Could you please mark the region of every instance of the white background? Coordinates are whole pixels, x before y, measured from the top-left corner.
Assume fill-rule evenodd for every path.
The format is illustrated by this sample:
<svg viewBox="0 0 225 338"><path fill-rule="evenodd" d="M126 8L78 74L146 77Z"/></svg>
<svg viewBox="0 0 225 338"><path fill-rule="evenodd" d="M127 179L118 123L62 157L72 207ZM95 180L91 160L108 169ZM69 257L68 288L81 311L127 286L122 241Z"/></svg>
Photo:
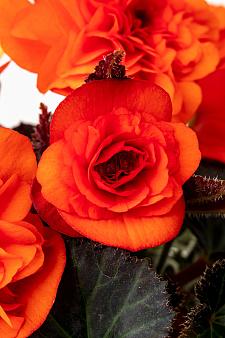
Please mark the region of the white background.
<svg viewBox="0 0 225 338"><path fill-rule="evenodd" d="M20 68L13 63L11 63L7 69L3 73L0 77L1 84L0 101L0 124L9 127L15 126L21 121L29 123L35 123L38 121L39 107L40 102L45 103L51 111L54 111L58 104L64 97L50 92L44 95L40 94L36 87L36 75L28 72ZM225 0L209 0L210 3L225 5ZM4 57L1 63L7 59Z"/></svg>

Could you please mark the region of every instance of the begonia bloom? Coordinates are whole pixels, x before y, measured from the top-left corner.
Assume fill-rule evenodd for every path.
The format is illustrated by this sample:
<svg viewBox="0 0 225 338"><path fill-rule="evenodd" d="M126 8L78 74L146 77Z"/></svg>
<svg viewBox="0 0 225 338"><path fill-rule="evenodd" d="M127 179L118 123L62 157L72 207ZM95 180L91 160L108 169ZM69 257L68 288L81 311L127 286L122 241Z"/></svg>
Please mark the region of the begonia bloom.
<svg viewBox="0 0 225 338"><path fill-rule="evenodd" d="M51 229L43 226L38 216L29 214L31 203L31 186L36 173L36 161L32 146L28 138L12 130L6 128L0 127L0 336L6 338L23 338L27 337L40 327L46 318L52 306L55 299L57 290L65 265L65 252L64 243L61 237Z"/></svg>
<svg viewBox="0 0 225 338"><path fill-rule="evenodd" d="M172 110L170 98L163 89L146 81L130 80L102 80L89 83L76 90L61 103L54 113L50 128L51 144L43 154L37 172L37 180L41 185L43 197L51 204L70 227L82 235L105 244L125 248L131 250L138 250L159 245L175 237L181 228L184 215L184 205L182 185L193 173L199 164L200 156L196 134L182 123L171 123L171 114ZM63 232L59 225L58 230Z"/></svg>

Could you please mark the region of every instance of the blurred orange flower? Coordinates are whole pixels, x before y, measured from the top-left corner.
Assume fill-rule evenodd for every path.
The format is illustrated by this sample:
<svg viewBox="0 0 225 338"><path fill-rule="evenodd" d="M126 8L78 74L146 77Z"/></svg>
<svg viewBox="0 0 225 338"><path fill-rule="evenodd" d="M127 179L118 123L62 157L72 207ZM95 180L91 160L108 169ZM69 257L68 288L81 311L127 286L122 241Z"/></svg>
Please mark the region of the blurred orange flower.
<svg viewBox="0 0 225 338"><path fill-rule="evenodd" d="M42 225L37 215L28 214L31 206L31 200L30 195L31 185L36 172L36 161L31 144L27 138L12 130L0 127L0 156L1 160L0 171L0 285L0 329L1 337L8 338L22 338L27 337L43 323L47 316L51 308L55 298L57 289L65 264L65 254L64 243L60 236Z"/></svg>
<svg viewBox="0 0 225 338"><path fill-rule="evenodd" d="M159 245L175 237L179 231L182 224L184 213L184 206L182 185L193 173L199 164L200 156L197 139L193 131L181 123L171 123L171 102L167 93L161 88L146 81L130 80L103 80L90 82L76 90L61 103L56 110L51 123L51 144L44 153L39 163L37 174L37 179L41 185L43 197L55 207L55 212L63 218L71 228L85 236L108 245L116 246L132 250L137 250ZM58 230L64 232L65 228L58 224Z"/></svg>
<svg viewBox="0 0 225 338"><path fill-rule="evenodd" d="M201 101L201 90L196 81L204 77L216 69L221 57L224 57L224 42L222 48L221 39L225 26L225 9L210 6L203 0L112 0L108 1L98 0L39 0L32 4L25 0L0 0L0 40L5 51L18 65L38 74L38 87L41 92L45 92L50 89L63 93L67 93L71 90L80 86L102 56L116 49L123 49L126 53L126 65L128 69L128 74L143 79L152 79L169 93L173 103L173 112L175 120L187 121L191 118Z"/></svg>
<svg viewBox="0 0 225 338"><path fill-rule="evenodd" d="M220 161L225 163L225 94L225 69L220 69L215 72L202 80L201 80L200 84L202 88L203 94L203 98L202 103L198 111L197 117L194 126L194 128L198 136L201 151L204 158Z"/></svg>

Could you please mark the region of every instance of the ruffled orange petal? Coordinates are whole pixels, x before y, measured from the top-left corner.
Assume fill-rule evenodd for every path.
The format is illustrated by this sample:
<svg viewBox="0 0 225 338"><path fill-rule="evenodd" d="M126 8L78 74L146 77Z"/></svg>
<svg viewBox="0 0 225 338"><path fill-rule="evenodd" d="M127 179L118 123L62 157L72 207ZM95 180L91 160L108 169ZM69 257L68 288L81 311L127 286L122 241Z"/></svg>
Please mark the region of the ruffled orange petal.
<svg viewBox="0 0 225 338"><path fill-rule="evenodd" d="M69 212L70 209L69 202L68 202L73 193L62 181L62 159L64 148L64 141L58 141L47 148L43 154L39 163L37 174L37 178L38 182L42 185L42 193L44 198L47 198L48 202L53 203L56 207Z"/></svg>
<svg viewBox="0 0 225 338"><path fill-rule="evenodd" d="M10 316L10 322L12 327L10 327L1 317L0 320L0 332L2 337L7 338L13 338L18 337L18 333L24 321L24 318L14 316Z"/></svg>
<svg viewBox="0 0 225 338"><path fill-rule="evenodd" d="M54 230L64 234L71 237L80 237L80 234L78 233L69 226L63 219L58 212L58 210L51 204L45 200L42 194L41 193L41 187L39 183L35 180L32 187L32 198L34 206L38 213L41 218Z"/></svg>
<svg viewBox="0 0 225 338"><path fill-rule="evenodd" d="M66 260L64 243L61 237L49 228L43 227L42 232L46 241L43 247L45 258L42 268L33 275L16 283L16 292L20 297L21 302L26 305L24 317L26 318L18 334L17 338L22 338L30 336L32 332L39 328L46 318L52 306L55 299L58 286L65 264L65 258Z"/></svg>
<svg viewBox="0 0 225 338"><path fill-rule="evenodd" d="M180 91L180 94L182 98L182 108L178 115L173 115L173 120L178 122L181 121L186 122L190 120L193 116L200 104L202 99L202 95L200 86L194 82L188 82L182 81L184 82L177 83L178 90Z"/></svg>
<svg viewBox="0 0 225 338"><path fill-rule="evenodd" d="M154 247L164 243L175 237L178 233L182 225L184 214L184 202L182 197L179 202L175 206L168 214L157 217L133 217L126 214L115 219L101 220L96 220L98 221L78 217L61 212L61 215L70 226L84 236L107 245L119 247L133 251L137 251L146 248Z"/></svg>
<svg viewBox="0 0 225 338"><path fill-rule="evenodd" d="M0 173L1 184L0 187L0 218L10 221L18 221L25 217L29 210L31 205L30 192L30 187L33 179L34 179L36 171L36 159L30 141L24 136L16 132L6 128L0 127L0 156L1 160Z"/></svg>
<svg viewBox="0 0 225 338"><path fill-rule="evenodd" d="M17 64L26 69L30 71L37 72L41 64L43 59L49 48L46 44L36 40L29 40L25 38L20 38L16 37L11 34L11 30L15 24L17 19L18 14L29 8L34 8L29 1L25 0L13 0L9 2L6 0L2 0L0 3L1 22L0 29L0 36L1 44L4 50Z"/></svg>
<svg viewBox="0 0 225 338"><path fill-rule="evenodd" d="M12 279L17 272L22 266L23 265L22 258L19 257L0 248L0 253L1 267L5 268L4 269L3 276L1 276L0 287L2 288L12 281ZM1 313L0 316L1 318Z"/></svg>
<svg viewBox="0 0 225 338"><path fill-rule="evenodd" d="M122 81L114 80L102 80L89 83L77 89L63 101L61 103L57 108L53 116L51 127L51 143L54 142L63 137L65 131L75 122L81 119L89 120L93 120L101 115L105 115L121 107L123 107L132 112L140 112L143 118L147 121L153 116L158 120L170 121L172 112L171 102L167 93L161 88L146 81L136 80L126 80Z"/></svg>
<svg viewBox="0 0 225 338"><path fill-rule="evenodd" d="M181 180L181 184L185 182L189 178L190 178L197 169L199 165L201 157L201 154L199 150L198 140L196 135L194 131L188 127L181 123L173 123L173 126L175 135L175 139L178 141L180 154L179 157L180 168L179 173L179 179Z"/></svg>
<svg viewBox="0 0 225 338"><path fill-rule="evenodd" d="M202 54L201 59L196 65L190 74L187 75L182 78L185 81L189 81L198 80L209 74L215 70L220 60L219 54L218 50L214 44L209 42L205 42L207 43L202 43L201 46Z"/></svg>

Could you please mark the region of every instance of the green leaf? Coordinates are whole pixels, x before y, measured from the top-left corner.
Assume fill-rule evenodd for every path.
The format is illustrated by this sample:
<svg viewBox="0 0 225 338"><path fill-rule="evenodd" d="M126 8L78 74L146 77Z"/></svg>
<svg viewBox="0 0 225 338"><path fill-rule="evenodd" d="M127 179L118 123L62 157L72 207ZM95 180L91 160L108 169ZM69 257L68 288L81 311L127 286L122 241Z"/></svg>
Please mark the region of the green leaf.
<svg viewBox="0 0 225 338"><path fill-rule="evenodd" d="M200 165L197 170L196 173L198 175L209 177L218 177L216 178L221 179L225 180L225 167L223 163L217 161L211 160L207 160L205 159L201 161Z"/></svg>
<svg viewBox="0 0 225 338"><path fill-rule="evenodd" d="M58 338L71 338L71 337L62 327L53 316L53 315L50 314L45 322L39 330L32 334L31 338L47 338L51 337Z"/></svg>
<svg viewBox="0 0 225 338"><path fill-rule="evenodd" d="M186 204L187 212L188 216L194 216L198 217L203 216L225 216L225 166L218 162L212 161L208 161L204 160L201 163L195 175L188 180L184 186L184 193Z"/></svg>
<svg viewBox="0 0 225 338"><path fill-rule="evenodd" d="M124 250L99 245L87 240L69 239L69 246L67 267L60 286L56 301L51 312L54 321L47 322L37 331L41 334L32 338L50 337L61 338L71 337L78 338L162 338L167 336L173 320L174 314L169 305L169 297L166 291L166 282L161 280L150 266L149 259L140 259Z"/></svg>
<svg viewBox="0 0 225 338"><path fill-rule="evenodd" d="M199 281L196 286L195 291L196 296L200 303L189 312L184 328L179 338L221 338L225 337L225 259L221 260L218 260L212 267L208 267Z"/></svg>
<svg viewBox="0 0 225 338"><path fill-rule="evenodd" d="M155 273L151 268L148 259L138 259L123 250L94 244L89 241L75 241L72 250L72 254L74 266L77 270L78 278L84 299L86 312L87 330L87 336L90 338L108 338L112 337L121 338L154 338L166 337L173 317L173 313L168 306L168 297L166 293L166 283L158 278Z"/></svg>
<svg viewBox="0 0 225 338"><path fill-rule="evenodd" d="M224 164L215 161L203 160L200 165L196 173L186 184L184 190L186 205L186 216L184 224L188 226L198 239L200 244L204 250L206 255L211 259L213 255L217 259L222 252L223 256L225 252L225 168Z"/></svg>
<svg viewBox="0 0 225 338"><path fill-rule="evenodd" d="M49 316L45 322L31 337L34 338L48 338L52 337L57 338L87 338L86 325L86 316L84 312L85 308L83 302L82 296L77 277L76 269L74 269L71 257L69 245L71 239L66 239L65 241L67 252L67 258L66 267L61 280L57 293L56 299Z"/></svg>
<svg viewBox="0 0 225 338"><path fill-rule="evenodd" d="M207 257L210 259L214 257L219 259L221 256L225 257L225 218L216 216L210 217L201 216L197 217L185 217L185 225L187 225L198 239L199 243L204 251Z"/></svg>
<svg viewBox="0 0 225 338"><path fill-rule="evenodd" d="M205 206L210 203L215 203L225 197L225 180L219 179L216 177L212 177L214 178L198 175L193 175L188 181L186 187L186 200L189 207Z"/></svg>

